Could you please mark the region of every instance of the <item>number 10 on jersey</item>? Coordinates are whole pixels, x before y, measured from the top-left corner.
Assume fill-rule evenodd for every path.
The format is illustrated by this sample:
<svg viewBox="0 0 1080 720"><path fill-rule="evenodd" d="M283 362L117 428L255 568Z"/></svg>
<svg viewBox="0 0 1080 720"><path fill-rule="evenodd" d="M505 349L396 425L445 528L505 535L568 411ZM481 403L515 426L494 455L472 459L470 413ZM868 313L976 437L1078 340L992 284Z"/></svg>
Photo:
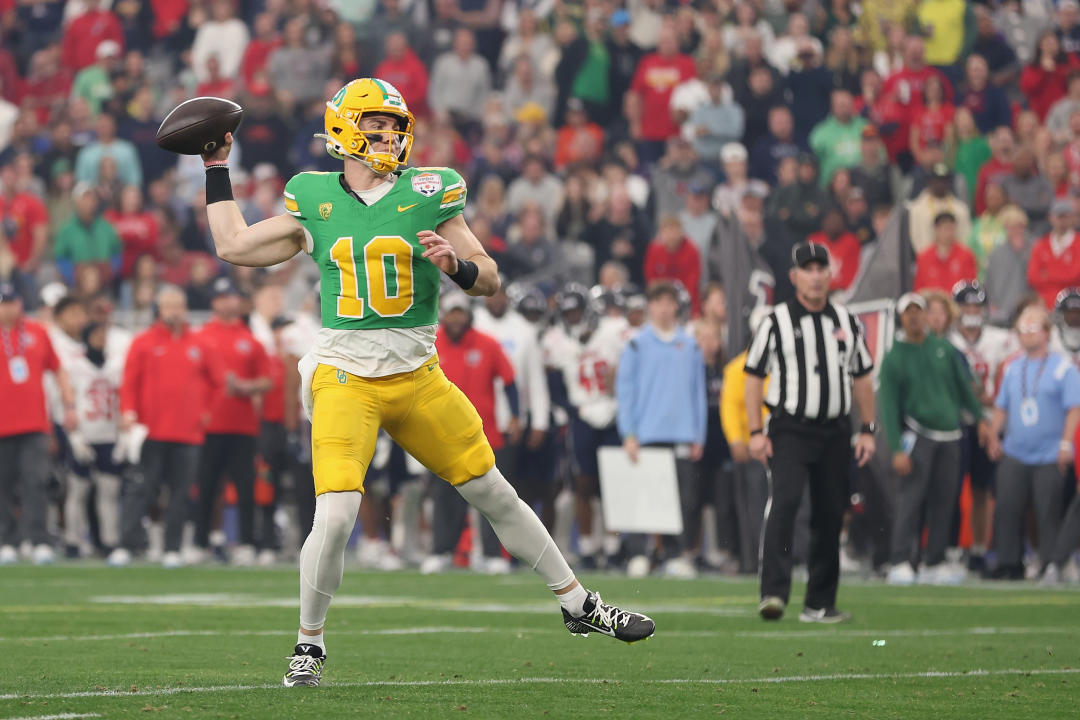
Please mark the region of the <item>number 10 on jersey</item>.
<svg viewBox="0 0 1080 720"><path fill-rule="evenodd" d="M341 289L337 302L338 317L359 319L365 317L365 299L371 310L381 317L395 317L403 315L413 306L413 276L412 267L413 247L401 236L376 236L363 246L362 257L355 256L353 237L339 237L332 247L330 255L338 269ZM358 262L363 262L366 287L361 289L357 267Z"/></svg>

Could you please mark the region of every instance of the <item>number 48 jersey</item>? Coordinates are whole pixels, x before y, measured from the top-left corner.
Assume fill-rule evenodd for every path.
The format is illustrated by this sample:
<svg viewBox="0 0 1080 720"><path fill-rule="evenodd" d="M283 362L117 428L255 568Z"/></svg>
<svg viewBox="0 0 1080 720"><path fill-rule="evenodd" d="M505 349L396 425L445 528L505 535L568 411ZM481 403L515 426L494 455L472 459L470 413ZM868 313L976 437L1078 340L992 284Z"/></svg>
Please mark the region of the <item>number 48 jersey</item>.
<svg viewBox="0 0 1080 720"><path fill-rule="evenodd" d="M422 255L425 250L416 237L422 230L435 230L440 224L462 213L465 204L467 187L458 172L448 168L408 168L397 177L390 192L371 205L362 203L344 187L342 173L300 173L289 180L284 191L286 211L300 221L306 235L306 249L320 267L322 324L324 328L352 330L423 327L437 324L440 270Z"/></svg>

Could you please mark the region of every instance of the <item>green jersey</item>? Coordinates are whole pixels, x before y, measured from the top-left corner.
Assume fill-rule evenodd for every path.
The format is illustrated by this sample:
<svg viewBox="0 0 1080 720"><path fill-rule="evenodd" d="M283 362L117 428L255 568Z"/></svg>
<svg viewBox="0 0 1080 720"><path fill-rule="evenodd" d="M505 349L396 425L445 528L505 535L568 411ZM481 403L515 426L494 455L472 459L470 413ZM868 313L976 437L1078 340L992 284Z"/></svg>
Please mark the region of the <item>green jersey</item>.
<svg viewBox="0 0 1080 720"><path fill-rule="evenodd" d="M425 250L416 235L423 230L435 230L440 224L462 213L466 199L466 186L460 175L450 168L409 168L400 173L391 191L370 206L366 205L345 189L341 173L302 172L289 180L284 191L286 211L299 220L306 234L306 249L320 268L322 323L324 328L343 329L411 328L437 324L440 269L421 255Z"/></svg>

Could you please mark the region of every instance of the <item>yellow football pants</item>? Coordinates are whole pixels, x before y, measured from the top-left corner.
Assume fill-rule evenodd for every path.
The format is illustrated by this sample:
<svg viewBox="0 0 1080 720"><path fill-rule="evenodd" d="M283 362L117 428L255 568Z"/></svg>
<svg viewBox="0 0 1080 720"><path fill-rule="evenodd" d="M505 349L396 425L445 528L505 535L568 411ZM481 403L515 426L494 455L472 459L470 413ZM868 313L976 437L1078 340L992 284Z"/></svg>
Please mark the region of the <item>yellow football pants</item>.
<svg viewBox="0 0 1080 720"><path fill-rule="evenodd" d="M456 486L483 475L494 467L494 454L484 434L480 416L465 395L445 377L436 355L415 371L378 378L362 378L324 364L318 365L311 383L314 402L312 420L312 459L316 495L328 492L363 491L366 472L374 452L378 430L382 427L405 450L435 474Z"/></svg>

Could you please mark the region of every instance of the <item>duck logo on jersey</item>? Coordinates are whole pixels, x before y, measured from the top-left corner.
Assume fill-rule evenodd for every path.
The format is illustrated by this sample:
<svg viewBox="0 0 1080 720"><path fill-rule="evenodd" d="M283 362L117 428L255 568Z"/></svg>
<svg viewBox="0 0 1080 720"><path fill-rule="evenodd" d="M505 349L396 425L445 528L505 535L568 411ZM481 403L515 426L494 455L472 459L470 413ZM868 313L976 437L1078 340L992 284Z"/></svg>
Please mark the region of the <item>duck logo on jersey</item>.
<svg viewBox="0 0 1080 720"><path fill-rule="evenodd" d="M442 177L436 173L428 172L424 172L417 175L412 178L412 186L414 191L426 197L431 197L443 188L443 184Z"/></svg>

